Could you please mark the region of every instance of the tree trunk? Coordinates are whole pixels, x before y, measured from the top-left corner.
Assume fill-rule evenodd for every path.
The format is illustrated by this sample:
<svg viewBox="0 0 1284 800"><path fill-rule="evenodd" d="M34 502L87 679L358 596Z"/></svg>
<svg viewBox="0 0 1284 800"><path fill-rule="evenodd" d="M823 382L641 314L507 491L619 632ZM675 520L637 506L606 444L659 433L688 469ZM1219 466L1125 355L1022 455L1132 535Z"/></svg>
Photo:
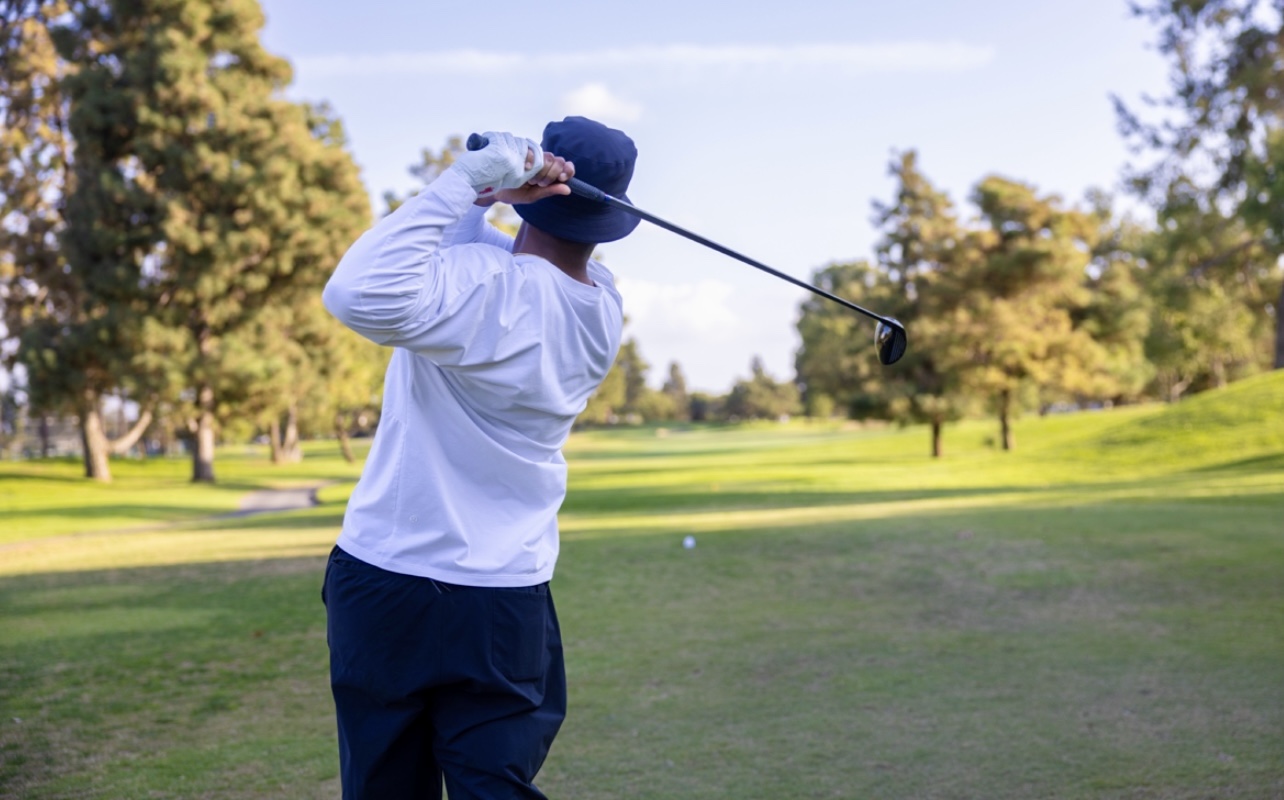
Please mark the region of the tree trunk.
<svg viewBox="0 0 1284 800"><path fill-rule="evenodd" d="M1276 334L1274 368L1277 369L1284 369L1284 285L1282 285L1280 295L1275 307L1276 323Z"/></svg>
<svg viewBox="0 0 1284 800"><path fill-rule="evenodd" d="M269 423L268 430L268 436L270 452L270 461L274 464L280 464L284 462L281 446L281 428L279 418L274 415Z"/></svg>
<svg viewBox="0 0 1284 800"><path fill-rule="evenodd" d="M48 458L51 450L51 433L49 423L49 418L47 414L42 414L40 418L38 429L39 436L41 443L41 458Z"/></svg>
<svg viewBox="0 0 1284 800"><path fill-rule="evenodd" d="M139 440L151 424L153 417L151 409L144 409L131 429L110 443L110 452L114 455L122 455L128 452Z"/></svg>
<svg viewBox="0 0 1284 800"><path fill-rule="evenodd" d="M197 392L197 415L195 420L192 455L193 459L192 481L214 483L215 479L214 467L215 441L214 396L213 388L208 385L201 385Z"/></svg>
<svg viewBox="0 0 1284 800"><path fill-rule="evenodd" d="M355 458L350 445L350 439L343 415L337 412L334 417L334 430L343 456L346 462L350 464L355 463Z"/></svg>
<svg viewBox="0 0 1284 800"><path fill-rule="evenodd" d="M285 423L282 427L280 416L274 416L269 424L269 439L272 464L296 463L301 460L301 449L298 436L297 413L297 406L291 403L285 416Z"/></svg>
<svg viewBox="0 0 1284 800"><path fill-rule="evenodd" d="M109 484L112 480L108 458L109 452L109 441L104 431L98 393L91 389L85 389L81 394L80 421L85 477Z"/></svg>
<svg viewBox="0 0 1284 800"><path fill-rule="evenodd" d="M283 454L285 459L292 463L300 461L302 456L298 430L298 422L297 403L291 402L287 412L283 443Z"/></svg>
<svg viewBox="0 0 1284 800"><path fill-rule="evenodd" d="M1005 390L1001 393L999 410L1000 416L1002 448L1005 451L1010 451L1014 449L1014 437L1010 422L1010 410L1011 400L1010 391Z"/></svg>
<svg viewBox="0 0 1284 800"><path fill-rule="evenodd" d="M1221 358L1216 358L1211 361L1210 366L1214 388L1224 388L1227 383L1225 363Z"/></svg>
<svg viewBox="0 0 1284 800"><path fill-rule="evenodd" d="M942 455L942 422L934 419L931 423L932 449L932 458L940 458Z"/></svg>

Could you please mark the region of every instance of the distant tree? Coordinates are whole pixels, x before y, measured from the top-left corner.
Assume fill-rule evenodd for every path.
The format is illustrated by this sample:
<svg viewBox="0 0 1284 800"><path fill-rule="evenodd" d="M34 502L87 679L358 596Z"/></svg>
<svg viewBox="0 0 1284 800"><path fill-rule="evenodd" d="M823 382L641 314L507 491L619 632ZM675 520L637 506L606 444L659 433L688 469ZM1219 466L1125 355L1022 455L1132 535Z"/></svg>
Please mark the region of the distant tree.
<svg viewBox="0 0 1284 800"><path fill-rule="evenodd" d="M795 356L795 373L809 402L818 395L830 398L850 418L890 418L890 396L885 390L885 373L880 373L873 351L874 326L865 318L822 298L808 296L801 305L798 327L802 344ZM811 283L833 294L872 308L887 309L887 313L896 314L903 310L904 300L886 274L868 261L862 260L850 263L829 265L814 272Z"/></svg>
<svg viewBox="0 0 1284 800"><path fill-rule="evenodd" d="M1112 207L1112 199L1102 192L1089 192L1091 219L1097 227L1090 254L1091 260L1085 277L1089 302L1076 312L1075 324L1081 327L1100 348L1097 368L1101 374L1095 396L1118 403L1137 400L1145 394L1155 375L1155 370L1146 353L1145 344L1151 328L1154 300L1146 291L1146 264L1142 250L1150 231L1129 218L1118 219Z"/></svg>
<svg viewBox="0 0 1284 800"><path fill-rule="evenodd" d="M909 331L910 346L900 363L883 368L872 355L873 326L868 320L830 302L810 297L802 306L799 327L803 345L794 362L810 408L836 404L850 417L891 419L903 424L928 423L933 456L942 454L942 425L960 417L970 401L959 380L964 356L950 327L949 311L958 300L958 292L951 284L964 253L964 235L949 197L934 187L919 168L917 154L910 150L893 158L888 172L898 183L892 203L875 202L873 220L882 233L875 262L832 265L815 273L815 282L823 288L898 319Z"/></svg>
<svg viewBox="0 0 1284 800"><path fill-rule="evenodd" d="M960 268L968 256L967 237L959 223L953 204L945 193L935 188L920 170L916 153L908 150L890 163L889 172L899 183L893 203L874 203L874 223L884 234L877 246L878 266L897 298L895 315L914 332L904 359L892 368L880 368L878 384L885 395L891 417L902 424L927 423L930 428L932 457L941 457L943 424L960 419L975 402L964 390L962 376L969 365L950 325L950 314L960 301L958 283Z"/></svg>
<svg viewBox="0 0 1284 800"><path fill-rule="evenodd" d="M618 421L620 411L625 403L625 377L618 365L612 367L603 381L588 401L585 409L577 419L576 425L601 425L612 424Z"/></svg>
<svg viewBox="0 0 1284 800"><path fill-rule="evenodd" d="M624 387L624 400L620 409L621 413L642 416L643 407L646 402L649 391L646 381L650 365L642 356L636 337L629 337L622 343L614 366L622 372Z"/></svg>
<svg viewBox="0 0 1284 800"><path fill-rule="evenodd" d="M1234 379L1271 367L1275 329L1270 316L1277 279L1275 257L1241 217L1226 215L1189 184L1178 183L1160 211L1158 228L1142 239L1139 251L1146 267L1140 274L1152 306L1145 353L1155 368L1160 393L1171 402L1187 391L1222 386Z"/></svg>
<svg viewBox="0 0 1284 800"><path fill-rule="evenodd" d="M669 364L668 376L661 388L661 393L667 397L672 409L673 419L681 421L689 420L691 415L690 408L690 400L685 376L678 362L674 361Z"/></svg>
<svg viewBox="0 0 1284 800"><path fill-rule="evenodd" d="M1234 236L1218 235L1218 250L1205 256L1207 262L1240 258L1244 250L1261 249L1270 274L1269 289L1274 302L1264 308L1254 308L1252 313L1265 313L1274 328L1273 367L1284 368L1284 287L1279 260L1284 253L1284 87L1284 3L1279 0L1150 0L1132 4L1133 12L1159 28L1158 50L1170 61L1170 91L1167 97L1149 103L1155 108L1152 118L1145 119L1121 100L1115 99L1121 129L1139 152L1157 156L1153 163L1132 170L1133 187L1170 218L1184 215L1194 200L1206 218L1237 218L1239 227ZM1233 294L1236 287L1211 269L1190 287L1195 290L1219 283L1223 293Z"/></svg>
<svg viewBox="0 0 1284 800"><path fill-rule="evenodd" d="M737 381L726 398L723 410L724 415L729 418L748 419L776 419L796 414L801 411L800 395L796 386L790 382L776 381L767 373L760 357L755 356L751 361L751 374L748 380Z"/></svg>
<svg viewBox="0 0 1284 800"><path fill-rule="evenodd" d="M979 255L960 276L961 298L950 319L951 332L973 366L962 379L972 392L988 399L1000 422L1001 444L1006 451L1014 447L1011 421L1015 415L1052 397L1103 392L1102 350L1080 322L1091 298L1085 283L1095 229L1090 216L1062 208L1056 197L1039 197L1031 186L992 176L977 184L973 197L987 227L976 234Z"/></svg>

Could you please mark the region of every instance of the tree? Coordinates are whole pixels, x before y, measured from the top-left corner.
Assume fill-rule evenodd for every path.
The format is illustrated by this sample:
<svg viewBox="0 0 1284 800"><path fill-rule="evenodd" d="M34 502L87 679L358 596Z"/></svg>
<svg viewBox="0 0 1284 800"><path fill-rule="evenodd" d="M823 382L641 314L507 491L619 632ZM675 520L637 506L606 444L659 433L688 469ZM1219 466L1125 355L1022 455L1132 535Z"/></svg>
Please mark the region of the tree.
<svg viewBox="0 0 1284 800"><path fill-rule="evenodd" d="M57 53L52 34L54 26L64 24L70 7L62 0L8 3L0 8L0 153L0 294L4 307L4 327L8 336L21 335L16 347L6 348L5 368L24 364L32 407L43 412L74 413L80 426L86 477L109 483L111 476L108 454L124 452L138 440L151 420L150 392L133 379L129 357L138 329L134 309L121 307L111 296L99 297L96 287L110 276L100 277L71 269L63 253L62 238L66 233L67 193L74 188L72 124L62 84L77 68ZM103 397L132 389L141 396L144 408L133 428L113 442L106 436L101 411Z"/></svg>
<svg viewBox="0 0 1284 800"><path fill-rule="evenodd" d="M1115 102L1121 129L1139 151L1157 155L1156 163L1132 170L1133 188L1163 211L1171 205L1187 206L1193 196L1200 199L1206 214L1243 224L1236 237L1218 236L1221 247L1214 260L1243 249L1261 248L1269 272L1273 304L1263 311L1274 318L1274 368L1284 368L1284 285L1278 260L1284 255L1284 90L1284 0L1151 0L1134 4L1133 11L1159 28L1158 50L1170 60L1170 95L1151 104L1159 109L1159 120L1144 119L1116 97Z"/></svg>
<svg viewBox="0 0 1284 800"><path fill-rule="evenodd" d="M1145 344L1150 330L1155 304L1144 283L1146 266L1143 250L1150 231L1129 218L1117 219L1112 206L1112 198L1101 192L1089 192L1090 214L1097 228L1086 278L1089 301L1074 314L1074 323L1085 331L1100 348L1099 368L1103 375L1097 396L1118 403L1133 401L1143 396L1154 377L1155 370L1146 353Z"/></svg>
<svg viewBox="0 0 1284 800"><path fill-rule="evenodd" d="M892 203L875 202L873 221L884 233L877 246L877 261L830 266L815 274L815 282L829 291L864 303L900 320L908 328L911 344L904 358L892 367L880 367L870 354L870 324L843 308L813 298L804 303L798 327L804 343L795 360L800 383L804 384L809 408L824 408L836 402L852 417L892 419L902 424L928 423L933 457L942 455L942 425L961 417L971 404L959 377L967 364L951 328L950 314L958 299L957 272L968 256L967 239L948 197L933 186L919 169L916 152L908 151L892 159L888 170L898 183Z"/></svg>
<svg viewBox="0 0 1284 800"><path fill-rule="evenodd" d="M949 319L950 331L973 365L962 378L971 391L988 399L999 419L1002 448L1009 451L1015 445L1010 420L1022 410L1064 395L1094 395L1104 391L1101 350L1080 322L1090 299L1085 282L1095 230L1090 216L1061 208L1057 197L1039 197L1031 186L993 176L978 183L973 198L987 227L974 234L977 258L970 260L959 277L960 300Z"/></svg>
<svg viewBox="0 0 1284 800"><path fill-rule="evenodd" d="M1159 392L1172 402L1186 391L1225 385L1230 380L1270 367L1274 334L1269 311L1274 293L1273 257L1242 218L1223 214L1203 193L1184 181L1175 184L1159 213L1159 226L1141 240L1138 249L1146 267L1140 273L1149 297L1153 299L1145 353L1155 368Z"/></svg>
<svg viewBox="0 0 1284 800"><path fill-rule="evenodd" d="M924 421L930 426L932 456L941 456L941 430L946 421L957 420L967 408L967 396L959 386L960 352L946 318L955 301L953 266L962 257L964 237L949 197L935 189L919 169L917 153L910 150L891 160L888 173L899 183L891 203L873 203L873 221L884 233L877 247L877 262L829 266L815 275L815 283L845 297L857 299L899 319L907 327L912 344L901 361L890 367L881 367L872 359L868 322L839 307L813 298L804 303L799 325L804 345L794 362L811 409L840 403L849 416L894 420L906 425Z"/></svg>
<svg viewBox="0 0 1284 800"><path fill-rule="evenodd" d="M808 296L801 305L798 327L802 343L795 356L795 371L809 406L819 397L829 398L851 418L890 418L889 398L883 390L882 376L877 372L872 354L873 331L867 320L840 306L818 297ZM879 308L899 311L902 300L885 274L865 260L849 263L828 265L812 274L812 283L822 289L860 304Z"/></svg>
<svg viewBox="0 0 1284 800"><path fill-rule="evenodd" d="M667 378L661 388L661 393L668 398L672 408L673 420L684 421L691 419L690 402L685 376L678 362L670 362Z"/></svg>
<svg viewBox="0 0 1284 800"><path fill-rule="evenodd" d="M723 412L728 418L749 419L779 419L799 413L801 405L798 389L793 383L776 381L767 373L760 357L755 356L751 361L751 375L749 379L737 381L726 399Z"/></svg>
<svg viewBox="0 0 1284 800"><path fill-rule="evenodd" d="M911 149L889 164L889 173L899 181L894 203L874 203L874 223L885 233L877 247L878 263L899 300L898 318L913 329L913 345L894 369L884 371L881 382L891 417L902 424L927 423L930 428L932 457L941 457L943 424L960 419L973 403L962 388L962 372L969 366L948 322L959 298L958 273L968 254L967 241L948 195L936 189L918 168L917 154Z"/></svg>
<svg viewBox="0 0 1284 800"><path fill-rule="evenodd" d="M625 401L625 380L623 372L616 362L588 401L585 410L577 417L576 425L604 425L616 423L619 417L618 413Z"/></svg>
<svg viewBox="0 0 1284 800"><path fill-rule="evenodd" d="M264 19L255 0L151 0L131 4L84 0L74 4L78 26L58 30L60 53L80 68L67 81L75 143L76 185L68 200L67 230L63 240L72 271L95 276L95 292L121 305L141 306L154 323L150 335L164 339L178 372L187 378L183 391L193 445L193 481L214 481L214 446L221 388L228 376L220 370L223 343L286 291L319 291L335 260L367 224L369 203L350 155L335 140L336 123L327 110L287 102L279 96L291 77L288 64L263 50L257 38Z"/></svg>
<svg viewBox="0 0 1284 800"><path fill-rule="evenodd" d="M224 377L219 393L223 401L219 407L236 416L253 418L266 433L273 463L297 462L302 456L301 443L303 432L334 434L347 461L354 461L348 438L352 417L375 410L390 352L351 332L326 311L312 281L281 288L271 302L247 317L246 323L225 338L219 371ZM333 147L342 148L347 144L340 124L324 109L314 111L313 130ZM348 221L351 238L368 224L368 218L354 216ZM342 247L332 253L336 261Z"/></svg>
<svg viewBox="0 0 1284 800"><path fill-rule="evenodd" d="M619 369L623 378L624 396L619 411L623 414L641 418L643 407L649 390L646 383L649 363L642 357L639 346L635 337L629 337L621 345L614 367Z"/></svg>

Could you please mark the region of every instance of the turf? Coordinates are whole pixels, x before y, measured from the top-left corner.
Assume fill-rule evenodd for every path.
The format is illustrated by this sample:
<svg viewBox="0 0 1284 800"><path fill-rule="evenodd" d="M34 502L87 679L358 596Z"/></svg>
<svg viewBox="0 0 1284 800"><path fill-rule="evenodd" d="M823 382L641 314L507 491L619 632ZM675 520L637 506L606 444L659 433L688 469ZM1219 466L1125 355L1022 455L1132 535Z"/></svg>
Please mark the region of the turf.
<svg viewBox="0 0 1284 800"><path fill-rule="evenodd" d="M1284 794L1284 403L1284 374L1264 376L1178 404L1022 420L1016 453L997 452L988 420L948 427L946 459L931 460L926 431L813 424L625 430L577 434L568 449L573 486L563 514L564 546L555 586L567 646L572 711L540 778L549 796L668 798L1260 798ZM353 473L323 446L283 477L245 453L228 459L223 472L249 486L334 481L314 510L233 520L191 521L222 490L149 484L159 473L121 474L110 490L155 510L157 492L191 491L188 505L174 500L173 529L115 533L88 511L84 483L64 479L55 499L97 533L78 537L23 526L58 515L5 514L8 543L0 551L0 798L336 798L336 761L319 588L324 553L333 540ZM0 492L21 492L22 479L3 465ZM138 511L112 517L135 526Z"/></svg>
<svg viewBox="0 0 1284 800"><path fill-rule="evenodd" d="M241 499L250 491L301 486L317 486L356 480L361 464L348 464L339 457L337 444L310 442L307 461L274 466L266 459L266 448L255 446L228 448L218 456L215 469L220 481L213 486L190 483L191 463L185 459L116 459L112 460L113 483L105 484L84 480L82 463L76 459L53 459L0 463L0 545L59 535L92 533L107 530L156 528L177 521L200 520L237 511ZM354 449L363 458L369 444L363 440Z"/></svg>

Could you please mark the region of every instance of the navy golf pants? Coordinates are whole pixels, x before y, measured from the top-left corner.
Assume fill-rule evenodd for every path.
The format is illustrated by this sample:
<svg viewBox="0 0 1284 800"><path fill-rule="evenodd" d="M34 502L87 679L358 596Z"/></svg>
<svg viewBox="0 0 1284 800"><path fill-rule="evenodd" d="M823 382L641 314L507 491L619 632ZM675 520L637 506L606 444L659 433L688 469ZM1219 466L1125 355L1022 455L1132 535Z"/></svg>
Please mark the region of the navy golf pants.
<svg viewBox="0 0 1284 800"><path fill-rule="evenodd" d="M443 779L450 800L544 799L532 783L564 718L566 706L565 674L560 632L548 584L517 589L467 587L389 572L361 561L336 547L327 566L322 596L326 606L332 687L337 715L344 800L441 799Z"/></svg>

